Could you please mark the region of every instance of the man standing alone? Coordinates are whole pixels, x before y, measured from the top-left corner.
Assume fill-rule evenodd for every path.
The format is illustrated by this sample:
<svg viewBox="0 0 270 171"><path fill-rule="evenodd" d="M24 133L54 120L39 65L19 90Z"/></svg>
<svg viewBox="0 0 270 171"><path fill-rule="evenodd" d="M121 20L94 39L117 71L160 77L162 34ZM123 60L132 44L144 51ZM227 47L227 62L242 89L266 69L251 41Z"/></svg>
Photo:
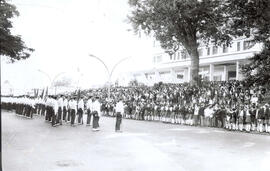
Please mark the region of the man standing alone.
<svg viewBox="0 0 270 171"><path fill-rule="evenodd" d="M95 102L93 104L93 131L98 131L99 129L98 130L99 126L99 120L101 113L100 108L101 110L101 105L99 101L99 97L96 97Z"/></svg>
<svg viewBox="0 0 270 171"><path fill-rule="evenodd" d="M121 99L120 99L116 105L116 123L115 130L116 132L120 131L120 126L122 122L122 118L124 111L124 105Z"/></svg>

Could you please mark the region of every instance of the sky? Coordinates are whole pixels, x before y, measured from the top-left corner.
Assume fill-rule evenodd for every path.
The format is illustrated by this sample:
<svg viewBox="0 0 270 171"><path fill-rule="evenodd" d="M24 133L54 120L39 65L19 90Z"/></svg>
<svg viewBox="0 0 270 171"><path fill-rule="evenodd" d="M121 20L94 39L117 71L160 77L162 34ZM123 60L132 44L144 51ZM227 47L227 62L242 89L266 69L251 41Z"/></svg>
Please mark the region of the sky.
<svg viewBox="0 0 270 171"><path fill-rule="evenodd" d="M127 21L127 16L130 11L128 0L12 0L7 2L15 4L21 15L13 19L13 34L21 35L27 46L35 49L30 58L11 64L1 61L1 84L9 82L13 89L22 89L41 88L50 84L50 80L59 79L65 77L72 78L80 88L87 88L96 85L104 84L108 79L105 67L96 59L89 57L90 53L102 59L108 67L110 71L116 63L124 58L128 59L119 64L112 76L113 81L117 79L119 75L135 71L148 69L152 67L153 48L153 38L143 35L141 36L135 35L130 24Z"/></svg>

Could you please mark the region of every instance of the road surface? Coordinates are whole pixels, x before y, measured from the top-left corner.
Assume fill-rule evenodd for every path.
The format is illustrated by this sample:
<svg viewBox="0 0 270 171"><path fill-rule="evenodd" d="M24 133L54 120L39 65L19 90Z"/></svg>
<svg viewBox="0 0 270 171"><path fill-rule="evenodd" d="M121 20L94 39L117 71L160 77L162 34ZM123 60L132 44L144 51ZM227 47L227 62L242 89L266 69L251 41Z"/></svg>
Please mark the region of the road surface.
<svg viewBox="0 0 270 171"><path fill-rule="evenodd" d="M184 170L191 171L241 170L250 171L261 170L270 171L270 136L226 131L222 129L194 127L160 123L156 122L129 120L123 119L123 133L114 133L115 118L103 117L100 120L101 131L97 132L92 132L90 127L83 125L72 127L66 124L59 127L52 127L50 123L44 121L44 117L34 115L34 119L29 119L15 115L15 113L2 110L2 162L4 171L59 171L63 170L68 171L135 171L179 171Z"/></svg>

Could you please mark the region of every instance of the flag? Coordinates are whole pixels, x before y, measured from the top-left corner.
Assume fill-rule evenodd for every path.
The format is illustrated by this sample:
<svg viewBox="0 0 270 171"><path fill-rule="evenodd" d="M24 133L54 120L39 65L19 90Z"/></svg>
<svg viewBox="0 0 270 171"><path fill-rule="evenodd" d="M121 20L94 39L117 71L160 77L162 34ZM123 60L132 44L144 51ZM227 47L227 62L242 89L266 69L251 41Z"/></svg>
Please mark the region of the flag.
<svg viewBox="0 0 270 171"><path fill-rule="evenodd" d="M48 87L46 87L46 92L44 93L43 100L46 100L48 95Z"/></svg>
<svg viewBox="0 0 270 171"><path fill-rule="evenodd" d="M34 89L34 98L36 98L37 97L38 89Z"/></svg>
<svg viewBox="0 0 270 171"><path fill-rule="evenodd" d="M43 89L41 93L40 98L44 99L43 98L45 89Z"/></svg>
<svg viewBox="0 0 270 171"><path fill-rule="evenodd" d="M39 89L36 89L35 99L36 98L37 98L39 94Z"/></svg>
<svg viewBox="0 0 270 171"><path fill-rule="evenodd" d="M77 101L79 101L81 94L80 88L78 91L77 97Z"/></svg>

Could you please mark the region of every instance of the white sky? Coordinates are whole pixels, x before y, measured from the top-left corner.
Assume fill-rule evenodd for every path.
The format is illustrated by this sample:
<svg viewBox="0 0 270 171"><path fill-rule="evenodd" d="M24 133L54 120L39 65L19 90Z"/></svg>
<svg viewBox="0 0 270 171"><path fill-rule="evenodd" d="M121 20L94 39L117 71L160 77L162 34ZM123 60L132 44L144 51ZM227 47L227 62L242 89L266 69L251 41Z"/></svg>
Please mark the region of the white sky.
<svg viewBox="0 0 270 171"><path fill-rule="evenodd" d="M66 72L62 76L66 75L77 79L80 74L79 86L83 88L105 83L107 79L105 69L98 60L88 57L90 53L102 58L107 65L111 69L115 63L121 59L127 57L132 57L121 64L116 70L113 76L114 81L120 73L137 70L142 70L151 67L151 63L153 54L153 40L148 37L135 35L133 31L126 31L132 27L126 21L129 10L128 0L12 0L11 3L16 5L21 15L14 19L14 33L21 35L27 46L35 49L35 51L29 59L10 64L1 61L1 84L7 80L10 82L14 89L42 88L44 85L49 84L49 80L46 75L38 71L39 69L47 73L52 79L61 72Z"/></svg>

